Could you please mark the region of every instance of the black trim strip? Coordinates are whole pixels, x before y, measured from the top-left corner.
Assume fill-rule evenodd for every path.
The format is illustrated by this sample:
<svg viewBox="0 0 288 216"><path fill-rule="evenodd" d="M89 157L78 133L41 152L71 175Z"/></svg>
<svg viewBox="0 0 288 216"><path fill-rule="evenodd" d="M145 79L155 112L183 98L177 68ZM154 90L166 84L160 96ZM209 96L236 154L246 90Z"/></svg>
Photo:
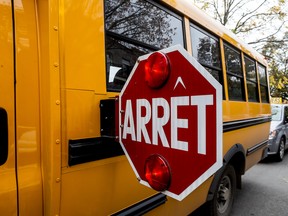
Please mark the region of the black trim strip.
<svg viewBox="0 0 288 216"><path fill-rule="evenodd" d="M135 204L129 207L111 215L112 216L139 216L144 214L150 211L163 204L167 201L167 196L161 193L159 193L155 195L142 201Z"/></svg>
<svg viewBox="0 0 288 216"><path fill-rule="evenodd" d="M257 125L259 124L266 123L271 121L271 117L269 116L264 116L266 117L254 118L248 119L235 121L225 122L223 122L223 132L227 132L230 131L244 128Z"/></svg>
<svg viewBox="0 0 288 216"><path fill-rule="evenodd" d="M266 140L262 142L257 144L252 147L248 149L247 150L246 156L247 155L248 156L255 152L263 147L267 145L268 141L269 140Z"/></svg>
<svg viewBox="0 0 288 216"><path fill-rule="evenodd" d="M98 137L96 138L91 138L75 140L69 140L69 162L68 160L69 166L70 166L83 163L112 157L121 155L125 155L119 143L115 141L115 139L108 138L102 137Z"/></svg>

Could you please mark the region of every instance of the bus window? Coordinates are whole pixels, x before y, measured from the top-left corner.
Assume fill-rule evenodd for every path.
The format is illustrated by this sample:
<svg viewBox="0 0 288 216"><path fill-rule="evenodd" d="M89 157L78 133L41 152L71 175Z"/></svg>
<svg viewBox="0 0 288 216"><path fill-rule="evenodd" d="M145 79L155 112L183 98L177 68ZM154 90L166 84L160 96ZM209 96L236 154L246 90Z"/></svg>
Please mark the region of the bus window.
<svg viewBox="0 0 288 216"><path fill-rule="evenodd" d="M192 24L191 23L190 29L191 33L192 53L193 57L194 57L213 75L215 79L217 79L219 83L223 84L223 78L221 69L220 52L219 44L219 40L203 30Z"/></svg>
<svg viewBox="0 0 288 216"><path fill-rule="evenodd" d="M269 101L268 88L267 79L266 68L263 66L259 64L258 65L258 69L260 84L261 100L263 102L264 102L268 103Z"/></svg>
<svg viewBox="0 0 288 216"><path fill-rule="evenodd" d="M184 46L183 29L183 22L181 17L169 11L163 9L155 3L153 3L143 0L133 0L121 1L105 0L105 18L106 40L106 49L107 91L114 91L119 92L122 88L134 65L138 57L149 52L168 47L177 44Z"/></svg>
<svg viewBox="0 0 288 216"><path fill-rule="evenodd" d="M225 58L226 70L227 74L228 92L229 98L230 100L241 101L245 101L244 86L243 74L242 70L241 61L241 56L239 51L237 51L229 46L225 44L224 46Z"/></svg>
<svg viewBox="0 0 288 216"><path fill-rule="evenodd" d="M256 71L256 65L255 61L252 60L246 56L244 58L246 77L247 83L248 97L248 101L257 102L259 102L258 89Z"/></svg>

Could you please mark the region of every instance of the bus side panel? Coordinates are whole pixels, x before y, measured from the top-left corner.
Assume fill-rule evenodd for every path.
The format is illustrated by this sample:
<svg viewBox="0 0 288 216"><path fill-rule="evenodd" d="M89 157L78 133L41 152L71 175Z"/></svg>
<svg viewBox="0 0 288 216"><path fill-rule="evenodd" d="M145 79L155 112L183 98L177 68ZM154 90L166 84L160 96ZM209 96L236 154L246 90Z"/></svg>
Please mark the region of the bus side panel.
<svg viewBox="0 0 288 216"><path fill-rule="evenodd" d="M224 132L223 139L223 155L225 155L234 144L240 144L244 147L246 155L245 170L249 169L251 167L256 164L261 160L263 156L263 152L267 146L268 137L270 129L270 121L265 123L261 123L251 126L245 127L227 132ZM271 115L270 114L270 104L256 103L237 102L227 101L223 101L223 116L224 122L234 121L235 123L238 120L245 119L243 120L255 119ZM255 148L257 145L261 146L260 143L263 143L262 147L258 148ZM252 149L256 149L256 150L251 152Z"/></svg>
<svg viewBox="0 0 288 216"><path fill-rule="evenodd" d="M39 70L37 26L37 17L35 1L25 0L20 1L22 2L16 1L14 6L15 14L16 46L16 81L16 102L17 136L17 149L18 157L17 164L19 195L19 215L42 215L42 179L40 163L40 122L39 79Z"/></svg>
<svg viewBox="0 0 288 216"><path fill-rule="evenodd" d="M90 163L75 166L63 171L62 181L61 214L66 215L108 215L127 207L151 195L155 192L148 188L139 184L128 162L124 156L122 156Z"/></svg>
<svg viewBox="0 0 288 216"><path fill-rule="evenodd" d="M65 104L62 103L62 166L61 189L61 206L60 211L61 215L107 215L127 207L154 194L154 191L139 184L125 156L116 157L104 159L92 162L84 163L72 166L68 166L68 146L69 140L92 138L100 138L100 100L109 98L111 95L107 94L106 89L106 74L104 38L104 10L103 1L81 1L63 0L60 5L65 13L60 14L61 23L59 28L60 38L60 60L61 70L62 100Z"/></svg>
<svg viewBox="0 0 288 216"><path fill-rule="evenodd" d="M0 106L1 110L0 125L0 132L1 136L0 145L1 156L0 175L0 215L17 215L17 194L15 170L15 133L14 102L14 72L13 41L12 8L9 2L1 0L0 3L0 70ZM3 140L3 136L7 136L8 139Z"/></svg>
<svg viewBox="0 0 288 216"><path fill-rule="evenodd" d="M60 28L63 34L61 38L62 56L61 56L64 64L65 74L63 78L65 87L67 89L92 90L101 94L106 93L106 86L105 75L106 67L105 63L104 30L103 1L84 1L62 0L62 10L65 12L61 18L62 22Z"/></svg>
<svg viewBox="0 0 288 216"><path fill-rule="evenodd" d="M39 76L40 82L40 94L39 101L40 99L41 147L41 163L42 173L43 195L43 215L59 215L60 208L61 160L61 131L60 108L62 103L60 95L60 82L59 47L59 0L38 0L37 3L39 32L40 60L40 72Z"/></svg>

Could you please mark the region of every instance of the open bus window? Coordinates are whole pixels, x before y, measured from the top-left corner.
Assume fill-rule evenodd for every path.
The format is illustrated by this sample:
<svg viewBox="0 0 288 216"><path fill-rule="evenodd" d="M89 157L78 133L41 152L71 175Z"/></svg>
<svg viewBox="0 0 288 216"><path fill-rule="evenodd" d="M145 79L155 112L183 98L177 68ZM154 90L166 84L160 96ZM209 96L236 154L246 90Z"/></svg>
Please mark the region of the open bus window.
<svg viewBox="0 0 288 216"><path fill-rule="evenodd" d="M106 52L107 91L114 91L119 92L124 85L138 57L151 52L177 44L184 46L183 27L183 21L181 17L174 13L165 9L156 3L144 0L129 0L123 1L105 0L105 26L106 34L105 38Z"/></svg>
<svg viewBox="0 0 288 216"><path fill-rule="evenodd" d="M106 35L106 55L107 87L108 91L120 92L132 70L135 63L138 57L152 51L139 46L137 46L127 42L117 40Z"/></svg>

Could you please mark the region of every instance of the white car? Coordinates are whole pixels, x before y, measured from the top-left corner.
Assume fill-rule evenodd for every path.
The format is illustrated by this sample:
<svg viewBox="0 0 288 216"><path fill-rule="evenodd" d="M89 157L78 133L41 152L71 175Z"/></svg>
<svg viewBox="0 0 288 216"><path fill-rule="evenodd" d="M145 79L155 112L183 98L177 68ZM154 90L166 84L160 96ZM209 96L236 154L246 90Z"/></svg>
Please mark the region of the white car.
<svg viewBox="0 0 288 216"><path fill-rule="evenodd" d="M276 160L281 161L283 160L284 155L285 151L288 147L288 142L287 144L288 138L288 104L272 104L271 107L272 119L270 129L269 139L268 146L268 156L274 156Z"/></svg>

